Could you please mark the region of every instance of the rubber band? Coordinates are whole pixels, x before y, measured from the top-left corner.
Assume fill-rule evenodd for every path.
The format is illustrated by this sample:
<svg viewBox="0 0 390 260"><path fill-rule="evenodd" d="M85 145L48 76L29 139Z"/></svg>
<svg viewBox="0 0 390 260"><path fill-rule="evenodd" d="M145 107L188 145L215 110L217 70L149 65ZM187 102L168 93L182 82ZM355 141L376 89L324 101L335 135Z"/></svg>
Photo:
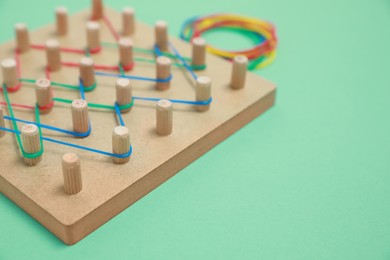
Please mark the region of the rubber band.
<svg viewBox="0 0 390 260"><path fill-rule="evenodd" d="M121 68L125 71L127 72L132 70L134 66L134 63L132 63L130 64L125 66L125 65L120 64L119 69Z"/></svg>
<svg viewBox="0 0 390 260"><path fill-rule="evenodd" d="M93 103L88 103L88 107L104 109L112 110L116 110L115 105L113 106L101 104ZM59 98L55 97L54 99L53 97L53 101L55 101L63 103L71 104L73 101L74 100ZM132 107L134 103L134 100L132 100L132 102L128 104L119 106L120 111L128 109Z"/></svg>
<svg viewBox="0 0 390 260"><path fill-rule="evenodd" d="M169 77L163 79L153 78L142 77L126 75L115 74L99 72L95 72L95 75L102 76L113 77L120 78L124 78L143 81L161 82L167 82L171 81L172 77L172 73Z"/></svg>
<svg viewBox="0 0 390 260"><path fill-rule="evenodd" d="M136 52L153 55L154 53L155 55L155 51L153 48L153 50L137 47L133 47L133 51ZM118 48L118 44L116 43L105 42L101 42L101 45L105 47L114 48ZM164 52L160 51L162 55L173 59L177 59L178 58L174 55L168 52ZM191 59L187 57L182 57L188 61L191 61Z"/></svg>
<svg viewBox="0 0 390 260"><path fill-rule="evenodd" d="M18 91L18 89L19 91L22 85L21 83L17 84L16 86L10 87L6 87L7 91L10 93L14 93ZM3 89L0 90L3 91Z"/></svg>
<svg viewBox="0 0 390 260"><path fill-rule="evenodd" d="M117 102L115 104L115 111L119 120L121 126L125 126L124 120L123 120L119 106Z"/></svg>
<svg viewBox="0 0 390 260"><path fill-rule="evenodd" d="M122 154L116 154L99 150L92 148L87 147L78 145L71 143L66 142L57 140L51 138L45 137L42 136L41 138L42 140L51 142L63 145L68 146L75 148L92 152L101 154L112 157L119 158L126 158L132 155L133 148L131 144L129 148L129 152Z"/></svg>
<svg viewBox="0 0 390 260"><path fill-rule="evenodd" d="M55 143L67 146L92 152L101 154L112 157L121 158L126 158L130 156L131 156L133 149L131 144L129 148L129 152L122 154L115 154L103 151L96 149L78 145L53 139L48 137L40 136L41 140ZM0 127L0 130L12 133L16 135L20 135L21 133L20 131L2 127Z"/></svg>
<svg viewBox="0 0 390 260"><path fill-rule="evenodd" d="M182 63L187 70L196 81L198 77L191 67L181 55L172 43L169 43L170 48L171 48L175 55Z"/></svg>
<svg viewBox="0 0 390 260"><path fill-rule="evenodd" d="M183 23L180 33L180 38L186 41L190 42L193 38L202 36L205 33L219 28L223 28L241 32L247 35L255 36L255 44L252 48L244 50L239 50L231 51L218 48L209 44L206 49L212 53L226 59L231 60L238 55L245 55L250 61L248 65L248 69L252 70L266 67L275 59L278 40L277 39L275 27L271 23L261 20L238 15L226 14L215 14L211 15L191 18Z"/></svg>
<svg viewBox="0 0 390 260"><path fill-rule="evenodd" d="M43 106L39 106L38 105L37 103L36 106L38 106L38 107L39 111L43 111L52 109L54 105L54 101L51 102L47 105Z"/></svg>
<svg viewBox="0 0 390 260"><path fill-rule="evenodd" d="M193 105L200 105L202 106L209 105L212 101L214 99L210 98L209 100L205 101L194 101L175 99L166 99L174 103L179 103ZM162 99L164 98L159 98L141 97L135 96L132 98L136 100L153 101L157 102Z"/></svg>
<svg viewBox="0 0 390 260"><path fill-rule="evenodd" d="M41 128L47 129L48 130L62 133L76 137L84 138L90 135L92 129L90 125L89 126L88 131L84 133L80 133L64 129L48 125L36 122L34 122L17 118L12 116L4 116L4 119L14 122L18 122L28 124L33 124Z"/></svg>
<svg viewBox="0 0 390 260"><path fill-rule="evenodd" d="M107 16L104 16L103 19L105 23L109 29L111 33L117 42L119 41L120 37L119 35L114 28L111 22Z"/></svg>
<svg viewBox="0 0 390 260"><path fill-rule="evenodd" d="M97 46L99 47L96 47L92 49L87 48L87 51L91 54L96 54L100 52L101 50L101 46ZM89 56L88 54L87 56Z"/></svg>
<svg viewBox="0 0 390 260"><path fill-rule="evenodd" d="M6 102L0 102L8 107L10 116L4 116L4 119L11 121L14 129L0 127L0 130L10 132L16 134L18 145L22 155L26 158L36 158L42 155L44 148L42 141L47 141L89 151L117 158L125 158L131 156L133 149L130 144L129 152L124 154L116 154L74 144L42 136L42 129L50 130L77 137L85 137L89 136L92 130L91 123L88 121L88 131L84 133L80 133L41 123L39 111L50 109L55 105L55 102L72 103L72 100L59 98L54 97L51 103L46 106L40 107L36 104L34 107L25 105L10 103L8 92L20 90L22 82L34 84L37 80L20 77L21 71L19 51L15 49L15 58L17 66L18 77L20 82L18 86L7 88L4 83L2 90L5 96ZM31 154L24 151L22 142L20 137L21 133L18 128L17 122L36 125L39 130L41 149L36 153ZM99 72L95 73L95 75L112 77L125 78L136 80L140 80L158 82L168 82L172 80L172 74L168 77L163 79L142 77L125 75L125 71L132 70L134 63L127 66L120 64L116 66L95 65L95 69L110 70L119 70L120 74L115 74ZM119 106L119 104L115 102L113 106L109 105L93 103L89 103L87 107L114 110L117 116L120 125L124 127L125 123L121 111L131 108L134 104L134 100L157 101L161 100L161 98L133 97L131 103ZM154 50L134 48L141 52L152 54L157 50L158 54L166 56L175 59L180 60L182 64L177 63L173 65L184 67L190 72L193 68L188 64L191 60L181 55L172 44L170 44L174 54L160 51L158 47ZM81 78L78 85L73 85L55 82L51 82L52 86L61 87L79 91L81 98L85 100L85 92L91 91L95 89L97 85L96 79L92 86L84 86ZM35 113L36 122L20 119L14 116L12 106L28 109L34 109ZM73 52L89 56L93 53L99 52L101 47L98 48L81 50L69 48L61 48L60 51L69 52ZM206 101L194 101L174 99L170 99L170 102L194 105L208 105L212 102L212 98ZM69 62L62 62L64 66L78 67L78 64ZM50 69L46 67L46 76L50 81ZM44 49L44 45L33 45L32 47L38 49ZM193 75L197 74L192 71ZM107 20L108 24L111 21Z"/></svg>
<svg viewBox="0 0 390 260"><path fill-rule="evenodd" d="M20 104L11 103L10 105L13 107L17 107L27 109L35 109L35 107L26 105ZM7 106L7 103L5 102L0 101L0 105L4 105Z"/></svg>
<svg viewBox="0 0 390 260"><path fill-rule="evenodd" d="M40 150L36 153L29 153L25 152L20 136L21 135L16 135L18 145L22 154L25 158L32 159L36 158L42 155L43 151L43 144L41 140L40 141L40 146L41 146ZM9 99L8 92L6 87L4 83L3 85L3 91L6 103L7 103L7 107L9 111L11 118L14 118L14 115L10 100ZM15 131L19 132L18 127L16 123L16 121L12 121L12 124ZM38 121L39 121L39 112L37 108L35 108L35 115ZM41 135L41 131L40 127L38 127L40 135ZM6 118L6 116L3 117Z"/></svg>

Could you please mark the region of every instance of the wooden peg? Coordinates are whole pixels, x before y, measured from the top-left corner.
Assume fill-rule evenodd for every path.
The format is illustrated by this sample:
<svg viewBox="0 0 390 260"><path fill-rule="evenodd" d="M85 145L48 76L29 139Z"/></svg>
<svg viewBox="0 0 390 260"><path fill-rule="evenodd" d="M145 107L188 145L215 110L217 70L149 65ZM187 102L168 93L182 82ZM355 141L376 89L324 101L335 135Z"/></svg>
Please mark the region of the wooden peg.
<svg viewBox="0 0 390 260"><path fill-rule="evenodd" d="M155 37L156 43L160 50L163 51L167 51L168 49L168 32L167 23L164 21L157 21L155 25Z"/></svg>
<svg viewBox="0 0 390 260"><path fill-rule="evenodd" d="M103 1L101 0L92 0L92 19L95 20L99 20L103 18L104 16L104 10Z"/></svg>
<svg viewBox="0 0 390 260"><path fill-rule="evenodd" d="M81 163L79 158L76 154L72 153L68 153L62 156L62 167L64 182L64 189L66 193L71 195L79 193L82 189Z"/></svg>
<svg viewBox="0 0 390 260"><path fill-rule="evenodd" d="M195 38L194 38L192 42L192 65L196 67L194 68L197 70L201 70L198 68L200 68L206 64L206 42L203 38L199 37Z"/></svg>
<svg viewBox="0 0 390 260"><path fill-rule="evenodd" d="M61 67L61 63L60 48L59 43L58 41L54 39L51 39L46 41L46 53L47 65L50 71L56 71L60 69Z"/></svg>
<svg viewBox="0 0 390 260"><path fill-rule="evenodd" d="M8 88L12 88L16 87L19 83L19 80L17 72L17 65L15 60L13 59L4 59L1 64L3 77L3 82L6 86Z"/></svg>
<svg viewBox="0 0 390 260"><path fill-rule="evenodd" d="M0 106L0 127L5 128L5 122L2 108ZM5 136L6 132L2 130L0 130L0 138Z"/></svg>
<svg viewBox="0 0 390 260"><path fill-rule="evenodd" d="M196 101L208 101L211 97L211 80L209 77L205 76L201 76L197 78L196 85ZM205 111L209 110L210 105L197 105L196 107L197 111Z"/></svg>
<svg viewBox="0 0 390 260"><path fill-rule="evenodd" d="M17 50L21 53L28 51L30 48L30 46L29 33L26 25L22 23L20 23L15 25L16 42L16 46Z"/></svg>
<svg viewBox="0 0 390 260"><path fill-rule="evenodd" d="M57 7L55 11L56 19L56 27L57 35L62 36L66 35L68 32L68 12L66 8L61 6L62 7Z"/></svg>
<svg viewBox="0 0 390 260"><path fill-rule="evenodd" d="M159 100L156 105L156 132L160 135L169 135L172 133L173 117L173 111L172 102L168 100Z"/></svg>
<svg viewBox="0 0 390 260"><path fill-rule="evenodd" d="M239 55L234 58L233 63L232 69L231 84L231 88L236 89L240 89L244 87L245 85L247 71L248 59L246 56Z"/></svg>
<svg viewBox="0 0 390 260"><path fill-rule="evenodd" d="M170 80L168 80L171 75L171 61L168 57L162 56L161 56L157 58L156 63L156 78L159 80L163 80L163 82L156 82L156 89L161 90L165 90L169 89L170 85Z"/></svg>
<svg viewBox="0 0 390 260"><path fill-rule="evenodd" d="M135 17L135 12L133 8L127 7L125 7L122 12L122 24L123 28L122 33L123 36L130 36L134 34L135 30L135 20L134 15Z"/></svg>
<svg viewBox="0 0 390 260"><path fill-rule="evenodd" d="M35 81L35 89L37 104L40 110L40 114L45 114L49 113L52 109L53 101L53 92L50 80L49 80L45 78L42 78Z"/></svg>
<svg viewBox="0 0 390 260"><path fill-rule="evenodd" d="M87 41L87 48L93 53L98 52L100 49L100 26L98 22L93 21L89 21L86 25Z"/></svg>
<svg viewBox="0 0 390 260"><path fill-rule="evenodd" d="M122 106L130 104L132 101L132 87L129 80L124 78L121 78L116 81L116 101L119 106ZM125 113L131 110L131 106L130 108L121 110L122 113Z"/></svg>
<svg viewBox="0 0 390 260"><path fill-rule="evenodd" d="M80 71L80 78L82 82L84 87L90 87L94 85L95 83L95 76L94 63L92 59L88 57L83 57L82 59L81 57L79 69Z"/></svg>
<svg viewBox="0 0 390 260"><path fill-rule="evenodd" d="M33 124L24 124L21 130L21 137L23 148L26 153L33 154L39 152L41 148L40 137L40 135L39 130L37 126ZM41 161L42 157L42 155L36 158L29 158L23 157L24 163L29 166L31 166L35 165Z"/></svg>
<svg viewBox="0 0 390 260"><path fill-rule="evenodd" d="M127 71L131 70L133 66L133 43L131 39L129 38L121 38L119 41L119 50L120 62L124 70Z"/></svg>
<svg viewBox="0 0 390 260"><path fill-rule="evenodd" d="M72 114L73 128L75 132L80 133L86 133L89 129L88 105L87 101L86 101L82 99L77 99L72 102L71 108Z"/></svg>
<svg viewBox="0 0 390 260"><path fill-rule="evenodd" d="M131 143L130 140L130 136L128 128L123 126L118 126L114 128L112 136L113 153L116 154L124 154L129 152ZM123 158L119 158L113 157L113 161L118 164L122 164L127 162L130 160L130 156Z"/></svg>

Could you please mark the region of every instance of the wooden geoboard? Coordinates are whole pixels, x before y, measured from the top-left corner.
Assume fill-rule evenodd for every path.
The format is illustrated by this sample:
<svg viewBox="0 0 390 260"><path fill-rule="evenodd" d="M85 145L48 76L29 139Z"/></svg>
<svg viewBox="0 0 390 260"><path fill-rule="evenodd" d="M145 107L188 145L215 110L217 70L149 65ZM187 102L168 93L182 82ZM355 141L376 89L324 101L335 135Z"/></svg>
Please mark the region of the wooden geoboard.
<svg viewBox="0 0 390 260"><path fill-rule="evenodd" d="M130 112L122 115L130 132L133 149L130 162L122 165L114 164L111 158L106 156L52 143L45 142L42 161L36 166L28 167L22 162L21 155L14 134L8 133L0 140L1 167L0 172L0 191L67 244L71 245L77 242L141 198L216 145L272 106L275 98L275 85L254 74L248 73L245 89L233 90L229 87L231 68L230 63L215 56L207 55L207 69L196 73L209 76L212 80L212 101L209 112L197 112L192 105L174 104L173 120L173 133L168 136L158 136L155 132L155 102L136 100ZM112 151L111 136L113 129L118 123L114 112L90 108L89 112L92 128L92 134L86 138L76 138L43 129L43 135L51 138L107 151ZM171 86L168 91L156 91L153 82L133 81L133 95L159 98L195 100L194 81L184 68L173 67ZM61 168L61 156L69 152L75 152L81 157L83 189L79 194L69 195L64 192ZM62 47L83 48L85 44L85 23L90 19L90 11L83 11L70 17L68 36L58 38ZM21 75L25 78L37 79L45 76L46 61L44 52L39 50L31 50L24 54L20 55ZM97 76L98 85L94 91L86 93L87 101L111 105L115 102L115 78ZM53 111L46 115L41 115L41 123L71 129L72 123L70 105L56 102ZM137 21L135 34L132 38L135 46L146 48L152 50L154 45L154 29ZM19 91L9 94L10 102L34 106L35 102L34 85L25 82ZM60 71L50 74L53 81L77 85L79 72L77 68L63 67ZM116 48L104 48L101 52L92 56L96 64L115 65L119 62ZM56 37L53 24L30 33L31 43L41 44L50 38ZM136 63L134 68L128 75L155 77L155 65L146 63ZM62 88L54 88L54 96L71 99L79 99L79 92ZM183 56L191 56L191 45L173 38L170 40ZM13 57L14 41L0 45L0 60ZM118 31L121 26L121 15L117 12L106 8L106 15ZM15 117L34 122L34 113L30 110L14 108ZM105 24L101 21L101 39L107 42L116 42ZM79 62L81 54L63 53L61 59L72 62ZM149 55L135 52L136 57L154 58ZM11 122L6 121L6 127L12 128ZM6 107L2 105L4 114L8 114ZM4 97L1 93L0 101L4 101Z"/></svg>

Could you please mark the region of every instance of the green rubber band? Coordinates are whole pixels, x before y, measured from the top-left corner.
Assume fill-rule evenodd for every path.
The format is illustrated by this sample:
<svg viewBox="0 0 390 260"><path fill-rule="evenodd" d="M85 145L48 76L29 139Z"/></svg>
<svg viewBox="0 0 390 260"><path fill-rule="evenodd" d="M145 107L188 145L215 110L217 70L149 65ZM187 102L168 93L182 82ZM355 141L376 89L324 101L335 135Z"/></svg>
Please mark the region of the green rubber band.
<svg viewBox="0 0 390 260"><path fill-rule="evenodd" d="M119 67L120 75L123 76L125 75L125 72L121 63L119 63Z"/></svg>
<svg viewBox="0 0 390 260"><path fill-rule="evenodd" d="M55 86L66 88L71 89L78 90L79 88L79 86L65 84L61 83L51 82L52 85Z"/></svg>
<svg viewBox="0 0 390 260"><path fill-rule="evenodd" d="M89 48L87 48L86 47L85 52L86 57L90 57L91 55Z"/></svg>
<svg viewBox="0 0 390 260"><path fill-rule="evenodd" d="M22 82L30 83L34 83L37 81L32 79L19 78L19 81Z"/></svg>
<svg viewBox="0 0 390 260"><path fill-rule="evenodd" d="M84 86L84 91L86 92L90 92L94 90L96 88L97 84L96 79L95 82L93 85L89 86ZM79 87L78 88L79 90Z"/></svg>
<svg viewBox="0 0 390 260"><path fill-rule="evenodd" d="M51 85L54 86L64 87L65 88L78 90L79 88L79 86L72 85L60 83L55 82L51 82ZM34 83L37 81L33 79L21 78L20 78L18 79L22 82L30 83Z"/></svg>
<svg viewBox="0 0 390 260"><path fill-rule="evenodd" d="M204 65L197 65L199 66L195 65L191 65L192 69L195 70L204 70L206 67L205 63Z"/></svg>

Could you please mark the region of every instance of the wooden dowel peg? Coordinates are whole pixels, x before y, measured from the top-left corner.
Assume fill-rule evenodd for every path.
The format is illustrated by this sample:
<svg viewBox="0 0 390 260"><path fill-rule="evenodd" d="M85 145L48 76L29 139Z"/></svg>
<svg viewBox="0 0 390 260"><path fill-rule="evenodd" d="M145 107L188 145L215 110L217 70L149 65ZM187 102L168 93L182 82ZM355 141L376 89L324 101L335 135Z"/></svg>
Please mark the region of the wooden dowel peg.
<svg viewBox="0 0 390 260"><path fill-rule="evenodd" d="M157 134L162 135L169 135L172 133L173 119L173 111L172 102L168 100L159 100L156 105L156 130Z"/></svg>
<svg viewBox="0 0 390 260"><path fill-rule="evenodd" d="M135 30L135 12L133 8L129 7L125 7L122 12L122 27L123 27L122 31L122 35L125 36L130 36L134 34Z"/></svg>
<svg viewBox="0 0 390 260"><path fill-rule="evenodd" d="M93 21L89 21L86 25L87 41L87 48L92 52L97 52L100 48L100 24L97 22Z"/></svg>
<svg viewBox="0 0 390 260"><path fill-rule="evenodd" d="M5 122L2 108L0 106L0 127L5 128ZM6 132L2 130L0 130L0 138L4 136L5 136Z"/></svg>
<svg viewBox="0 0 390 260"><path fill-rule="evenodd" d="M57 40L53 39L48 39L50 40L47 40L45 45L46 49L46 53L47 65L50 71L56 71L60 69L61 69L61 59L59 42Z"/></svg>
<svg viewBox="0 0 390 260"><path fill-rule="evenodd" d="M167 23L164 21L157 21L155 25L155 40L157 45L160 49L162 51L167 51L168 49L168 30Z"/></svg>
<svg viewBox="0 0 390 260"><path fill-rule="evenodd" d="M93 20L99 20L103 18L104 16L104 10L103 1L101 0L92 0L92 13L91 15Z"/></svg>
<svg viewBox="0 0 390 260"><path fill-rule="evenodd" d="M30 44L29 33L28 29L26 25L22 23L19 23L15 25L16 43L16 47L19 52L22 53L28 51L30 48Z"/></svg>
<svg viewBox="0 0 390 260"><path fill-rule="evenodd" d="M7 88L11 88L15 87L19 84L19 80L17 70L17 65L15 60L13 59L6 59L1 62L1 63L3 78L3 82L6 86Z"/></svg>
<svg viewBox="0 0 390 260"><path fill-rule="evenodd" d="M119 41L119 50L120 62L122 66L125 71L130 71L133 66L133 43L131 39L129 38L121 38Z"/></svg>
<svg viewBox="0 0 390 260"><path fill-rule="evenodd" d="M81 58L79 66L80 74L80 78L82 82L84 87L90 87L94 85L95 83L95 74L94 63L92 59L93 58L86 57L82 57L84 58Z"/></svg>
<svg viewBox="0 0 390 260"><path fill-rule="evenodd" d="M205 76L201 76L197 78L196 85L196 101L208 101L211 97L211 80L209 77ZM201 111L200 112L209 110L210 105L209 104L207 105L196 105L196 107L197 111Z"/></svg>
<svg viewBox="0 0 390 260"><path fill-rule="evenodd" d="M35 83L35 89L37 104L41 114L45 114L49 113L52 109L53 105L53 92L50 80L49 80L45 78L40 78L42 79L37 79Z"/></svg>
<svg viewBox="0 0 390 260"><path fill-rule="evenodd" d="M131 84L129 80L124 78L121 78L116 81L116 101L120 107L121 106L122 106L130 104L132 101L132 88ZM122 113L125 113L131 110L131 106L130 108L121 110Z"/></svg>
<svg viewBox="0 0 390 260"><path fill-rule="evenodd" d="M37 126L33 124L24 124L21 130L21 138L24 151L29 154L33 154L39 152L41 148L40 137L40 135L39 130ZM41 156L34 158L29 158L23 157L24 163L29 166L31 166L35 165L41 161L42 157L42 154Z"/></svg>
<svg viewBox="0 0 390 260"><path fill-rule="evenodd" d="M68 12L66 8L61 6L62 7L57 7L55 11L56 21L56 27L57 35L62 36L66 35L68 32Z"/></svg>
<svg viewBox="0 0 390 260"><path fill-rule="evenodd" d="M159 90L165 90L169 89L170 85L170 80L168 80L171 75L171 61L168 57L162 56L161 56L157 58L156 63L156 78L160 80L164 80L161 82L156 82L156 89Z"/></svg>
<svg viewBox="0 0 390 260"><path fill-rule="evenodd" d="M123 126L118 126L113 129L112 139L113 153L116 154L125 154L129 152L131 143L130 140L130 134L128 128ZM130 156L123 158L119 158L113 157L113 161L118 164L122 164L127 162L130 160Z"/></svg>
<svg viewBox="0 0 390 260"><path fill-rule="evenodd" d="M244 87L245 85L247 70L248 62L248 58L245 56L239 55L234 58L232 67L231 84L231 88L236 89L240 89Z"/></svg>
<svg viewBox="0 0 390 260"><path fill-rule="evenodd" d="M75 132L80 133L86 133L89 129L88 105L87 101L86 101L82 99L77 99L72 102L71 106L72 116L73 128Z"/></svg>
<svg viewBox="0 0 390 260"><path fill-rule="evenodd" d="M206 42L203 38L199 37L195 38L194 38L192 42L192 65L196 68L194 69L200 70L200 68L204 67L206 63Z"/></svg>
<svg viewBox="0 0 390 260"><path fill-rule="evenodd" d="M79 158L76 154L72 153L68 153L62 156L62 167L64 182L64 189L66 193L71 195L79 193L82 189L81 163Z"/></svg>

